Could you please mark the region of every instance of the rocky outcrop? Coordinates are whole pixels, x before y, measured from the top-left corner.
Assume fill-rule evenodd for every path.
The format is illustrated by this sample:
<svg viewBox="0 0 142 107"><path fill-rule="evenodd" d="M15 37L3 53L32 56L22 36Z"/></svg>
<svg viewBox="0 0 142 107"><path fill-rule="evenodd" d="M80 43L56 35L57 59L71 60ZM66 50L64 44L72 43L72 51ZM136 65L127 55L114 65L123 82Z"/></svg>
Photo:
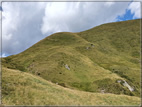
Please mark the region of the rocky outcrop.
<svg viewBox="0 0 142 107"><path fill-rule="evenodd" d="M70 68L66 63L65 68L69 70L70 70Z"/></svg>

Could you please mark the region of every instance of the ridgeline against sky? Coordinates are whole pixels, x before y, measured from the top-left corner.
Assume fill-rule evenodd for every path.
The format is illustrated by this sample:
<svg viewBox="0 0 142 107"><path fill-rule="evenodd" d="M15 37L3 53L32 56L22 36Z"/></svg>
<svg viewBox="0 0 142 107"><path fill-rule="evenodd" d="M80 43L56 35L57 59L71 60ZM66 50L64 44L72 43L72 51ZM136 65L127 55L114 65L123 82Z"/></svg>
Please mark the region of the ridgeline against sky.
<svg viewBox="0 0 142 107"><path fill-rule="evenodd" d="M13 105L13 104L20 105L62 105L140 105L140 78L141 80L140 71L140 47L140 19L136 19L138 20L134 20L104 24L88 30L81 32L77 33L65 32L59 32L51 35L40 41L31 47L19 54L6 57L7 58L2 58L2 66L3 70L2 77L2 94L3 98L2 100L4 104Z"/></svg>
<svg viewBox="0 0 142 107"><path fill-rule="evenodd" d="M140 3L138 2L2 2L2 35L2 54L3 58L4 56L16 54L21 52L28 48L40 40L48 36L53 33L66 31L69 32L78 32L86 30L94 27L104 23L122 21L140 18Z"/></svg>

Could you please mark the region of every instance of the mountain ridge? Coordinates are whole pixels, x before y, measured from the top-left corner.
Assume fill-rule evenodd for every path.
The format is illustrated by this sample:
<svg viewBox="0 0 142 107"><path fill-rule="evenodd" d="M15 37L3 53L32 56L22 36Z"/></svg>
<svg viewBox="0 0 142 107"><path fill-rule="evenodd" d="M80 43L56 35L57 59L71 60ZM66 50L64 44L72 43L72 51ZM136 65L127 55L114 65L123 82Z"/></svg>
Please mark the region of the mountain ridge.
<svg viewBox="0 0 142 107"><path fill-rule="evenodd" d="M40 41L21 53L4 58L2 58L2 66L11 69L17 69L21 71L31 73L32 75L36 75L46 80L65 87L77 90L90 92L95 93L111 93L116 95L120 94L140 97L140 41L140 29L139 31L140 24L140 20L133 20L129 21L119 22L114 23L106 24L101 25L86 31L75 33L65 32L61 32L53 34ZM129 87L129 86L135 89L132 92ZM128 82L128 87L124 86Z"/></svg>

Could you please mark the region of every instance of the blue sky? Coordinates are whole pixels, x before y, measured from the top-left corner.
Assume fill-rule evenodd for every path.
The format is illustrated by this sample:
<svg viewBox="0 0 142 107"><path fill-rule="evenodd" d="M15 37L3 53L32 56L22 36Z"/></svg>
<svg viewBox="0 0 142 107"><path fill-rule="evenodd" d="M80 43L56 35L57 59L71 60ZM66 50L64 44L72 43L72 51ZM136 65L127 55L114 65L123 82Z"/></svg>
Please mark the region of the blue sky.
<svg viewBox="0 0 142 107"><path fill-rule="evenodd" d="M130 10L126 10L126 12L123 16L119 16L117 17L118 21L122 21L131 20L133 19L134 16L134 13L130 13L132 12ZM136 18L134 18L134 19L138 19Z"/></svg>
<svg viewBox="0 0 142 107"><path fill-rule="evenodd" d="M140 3L138 2L44 2L6 2L2 3L2 9L0 7L0 10L3 10L2 13L2 56L4 57L10 55L17 54L23 51L31 46L40 40L54 33L59 32L67 31L68 32L78 32L83 31L102 24L105 23L121 21L136 19L140 18L141 14L140 13Z"/></svg>

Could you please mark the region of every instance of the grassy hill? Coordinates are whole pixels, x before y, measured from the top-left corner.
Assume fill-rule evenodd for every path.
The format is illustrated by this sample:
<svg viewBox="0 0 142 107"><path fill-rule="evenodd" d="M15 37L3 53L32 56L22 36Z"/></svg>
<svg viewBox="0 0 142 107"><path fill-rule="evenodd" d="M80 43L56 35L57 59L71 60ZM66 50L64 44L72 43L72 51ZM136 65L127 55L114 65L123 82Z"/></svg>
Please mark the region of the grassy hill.
<svg viewBox="0 0 142 107"><path fill-rule="evenodd" d="M83 91L97 93L105 93L120 94L132 96L136 96L140 97L140 20L131 20L129 21L119 22L101 25L86 31L77 33L64 32L56 33L40 41L28 49L23 52L19 54L10 56L2 59L3 66L7 68L21 70L19 71L30 73L57 84L67 88ZM128 87L124 86L124 80L135 90L131 92Z"/></svg>
<svg viewBox="0 0 142 107"><path fill-rule="evenodd" d="M81 91L73 90L74 89L65 88L50 82L38 76L33 75L28 73L22 72L18 70L6 69L8 68L3 68L3 76L2 81L3 81L2 85L3 89L2 90L3 96L2 101L3 105L140 105L140 98L132 96L122 95L117 95L108 93L108 94L93 93Z"/></svg>

